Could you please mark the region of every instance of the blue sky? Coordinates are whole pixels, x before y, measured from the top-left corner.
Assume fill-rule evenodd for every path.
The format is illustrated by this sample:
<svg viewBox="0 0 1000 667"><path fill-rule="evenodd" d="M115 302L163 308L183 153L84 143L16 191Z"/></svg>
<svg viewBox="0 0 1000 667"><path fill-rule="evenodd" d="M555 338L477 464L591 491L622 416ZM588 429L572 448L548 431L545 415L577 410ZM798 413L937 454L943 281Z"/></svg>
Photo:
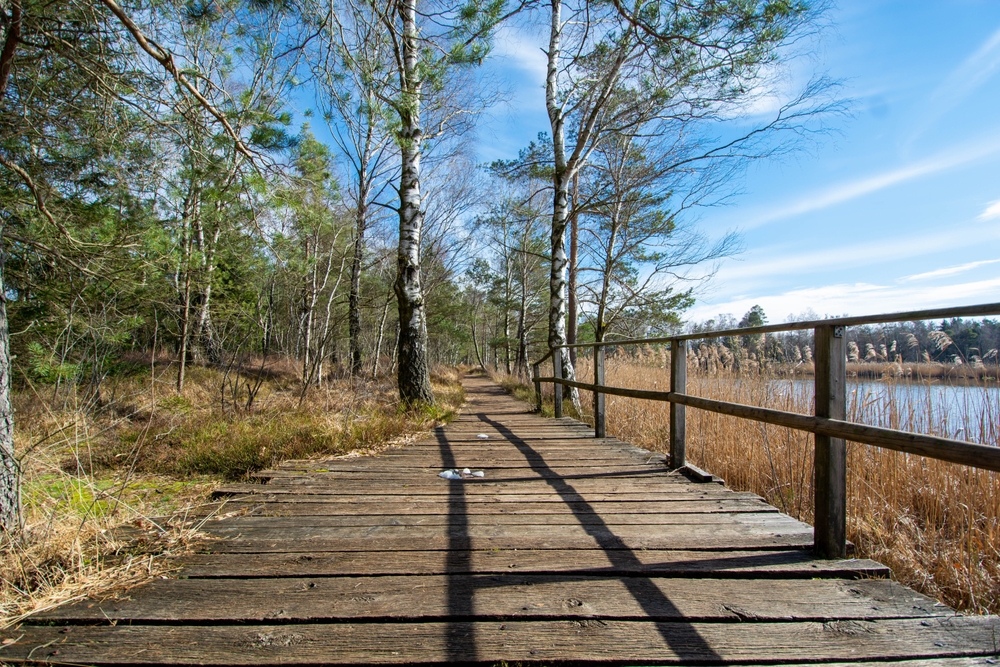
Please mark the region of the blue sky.
<svg viewBox="0 0 1000 667"><path fill-rule="evenodd" d="M753 166L733 189L740 192L725 206L701 210L696 223L708 235L718 235L731 228L741 230L746 252L722 263L715 278L702 290L687 318L700 321L724 312L739 316L759 303L774 323L810 308L820 315L862 314L1000 301L1000 3L996 0L840 0L826 16L831 27L818 38L812 55L792 66L790 78L803 84L812 72L824 73L842 82L842 96L851 102L851 116L834 121L836 131L800 153ZM543 37L509 29L497 40L495 55L488 67L506 80L514 96L508 108L496 109L480 126L479 156L482 161L512 157L548 125L543 101L544 58L538 48Z"/></svg>

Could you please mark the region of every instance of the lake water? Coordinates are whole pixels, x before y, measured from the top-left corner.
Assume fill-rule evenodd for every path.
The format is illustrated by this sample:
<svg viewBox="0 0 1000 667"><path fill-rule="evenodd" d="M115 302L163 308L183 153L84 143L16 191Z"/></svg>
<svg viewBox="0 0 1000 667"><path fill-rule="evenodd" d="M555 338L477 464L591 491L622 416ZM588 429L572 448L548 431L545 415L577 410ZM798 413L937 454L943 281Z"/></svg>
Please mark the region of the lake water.
<svg viewBox="0 0 1000 667"><path fill-rule="evenodd" d="M890 383L864 380L848 382L848 417L851 421L924 433L931 433L957 439L1000 446L1000 387L894 381ZM789 391L811 403L813 399L814 386L812 380L777 380L772 383L774 394L787 396Z"/></svg>

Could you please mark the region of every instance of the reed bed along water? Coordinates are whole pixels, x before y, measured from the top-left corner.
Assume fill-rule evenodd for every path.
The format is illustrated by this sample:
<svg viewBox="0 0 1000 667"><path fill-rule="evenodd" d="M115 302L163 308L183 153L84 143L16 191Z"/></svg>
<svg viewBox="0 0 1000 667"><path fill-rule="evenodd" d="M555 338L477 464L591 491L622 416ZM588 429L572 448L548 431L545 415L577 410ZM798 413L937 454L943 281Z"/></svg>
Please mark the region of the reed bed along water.
<svg viewBox="0 0 1000 667"><path fill-rule="evenodd" d="M855 544L855 556L872 558L889 566L898 580L966 613L1000 613L1000 474L849 442L848 449L848 538ZM813 442L811 434L687 408L688 458L692 463L724 478L731 488L759 493L780 510L809 523L813 512ZM920 384L889 373L877 382L850 383L849 419L857 422L960 438L966 433L977 433L979 442L1000 446L1000 391L995 381L970 381L963 398L946 405L932 380ZM689 358L687 393L714 399L813 414L813 394L810 382L795 381L768 369L739 373L723 369L707 370ZM608 433L651 450L666 451L669 447L669 404L606 396ZM637 354L609 356L606 366L606 384L620 387L668 389L669 385L669 352L648 349ZM582 381L592 381L591 360L580 357L577 372ZM592 394L581 391L582 418L591 418Z"/></svg>

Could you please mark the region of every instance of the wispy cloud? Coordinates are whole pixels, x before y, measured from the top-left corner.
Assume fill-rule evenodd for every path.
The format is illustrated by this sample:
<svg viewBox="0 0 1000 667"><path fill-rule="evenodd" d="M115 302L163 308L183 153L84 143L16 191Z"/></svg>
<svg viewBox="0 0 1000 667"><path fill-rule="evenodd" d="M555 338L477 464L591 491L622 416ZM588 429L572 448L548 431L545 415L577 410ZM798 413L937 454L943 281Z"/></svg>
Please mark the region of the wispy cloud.
<svg viewBox="0 0 1000 667"><path fill-rule="evenodd" d="M904 182L964 165L1000 152L1000 137L995 136L986 141L977 142L954 150L946 151L908 165L841 184L803 196L797 200L753 218L742 226L745 228L753 228L775 221L820 210L867 195Z"/></svg>
<svg viewBox="0 0 1000 667"><path fill-rule="evenodd" d="M724 263L713 280L714 290L731 286L730 293L737 290L744 291L757 287L768 288L777 280L795 285L811 280L816 274L834 270L864 270L893 262L923 257L922 264L936 266L945 253L971 248L1000 240L1000 228L981 230L970 222L967 226L949 225L954 233L943 235L936 230L899 237L895 235L890 238L869 238L856 243L841 245L829 245L819 250L812 250L799 244L788 243L757 248L746 255L744 261L729 260ZM950 267L927 272L946 271L945 275L959 272L956 268ZM975 262L976 266L1000 260L991 260L984 262ZM915 275L898 280L914 280Z"/></svg>
<svg viewBox="0 0 1000 667"><path fill-rule="evenodd" d="M951 71L929 98L923 115L907 143L911 143L930 128L939 119L957 106L975 90L991 79L1000 69L1000 28L955 69Z"/></svg>
<svg viewBox="0 0 1000 667"><path fill-rule="evenodd" d="M702 321L722 313L729 313L738 316L746 312L754 305L760 305L772 322L781 322L786 315L801 313L811 309L821 315L854 315L877 314L929 308L965 305L994 301L1000 286L1000 277L986 280L935 286L882 285L869 283L846 283L822 287L791 290L748 298L739 298L717 304L700 304L685 315L689 321Z"/></svg>
<svg viewBox="0 0 1000 667"><path fill-rule="evenodd" d="M901 281L906 282L939 278L969 271L983 266L1000 263L1000 259L993 259L991 260L986 260L971 262L960 265L953 266L903 277Z"/></svg>
<svg viewBox="0 0 1000 667"><path fill-rule="evenodd" d="M751 282L781 277L790 280L800 279L813 273L831 269L845 269L870 265L874 263L884 264L888 262L922 256L970 244L968 239L956 234L943 238L937 232L883 242L869 240L849 245L831 246L821 250L806 250L795 245L774 246L756 249L745 261L730 261L723 265L716 277L716 283L738 284L742 290Z"/></svg>
<svg viewBox="0 0 1000 667"><path fill-rule="evenodd" d="M977 220L982 221L986 221L998 218L1000 218L1000 200L996 200L988 204L986 209L977 217Z"/></svg>
<svg viewBox="0 0 1000 667"><path fill-rule="evenodd" d="M493 55L518 70L529 79L530 83L540 85L544 83L547 70L547 59L541 49L539 40L529 32L513 27L504 26L495 37Z"/></svg>

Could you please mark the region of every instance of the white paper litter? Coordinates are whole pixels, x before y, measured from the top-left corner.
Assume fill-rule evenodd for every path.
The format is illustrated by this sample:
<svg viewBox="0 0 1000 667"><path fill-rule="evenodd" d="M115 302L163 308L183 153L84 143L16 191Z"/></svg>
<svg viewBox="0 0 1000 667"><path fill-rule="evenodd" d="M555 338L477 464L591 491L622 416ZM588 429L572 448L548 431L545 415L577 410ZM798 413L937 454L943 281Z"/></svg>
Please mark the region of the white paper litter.
<svg viewBox="0 0 1000 667"><path fill-rule="evenodd" d="M473 471L468 468L459 471L455 469L447 470L439 473L438 476L444 479L453 480L480 478L484 478L485 474L484 471Z"/></svg>
<svg viewBox="0 0 1000 667"><path fill-rule="evenodd" d="M481 433L477 435L477 438L482 439L489 439L489 435L487 434Z"/></svg>

